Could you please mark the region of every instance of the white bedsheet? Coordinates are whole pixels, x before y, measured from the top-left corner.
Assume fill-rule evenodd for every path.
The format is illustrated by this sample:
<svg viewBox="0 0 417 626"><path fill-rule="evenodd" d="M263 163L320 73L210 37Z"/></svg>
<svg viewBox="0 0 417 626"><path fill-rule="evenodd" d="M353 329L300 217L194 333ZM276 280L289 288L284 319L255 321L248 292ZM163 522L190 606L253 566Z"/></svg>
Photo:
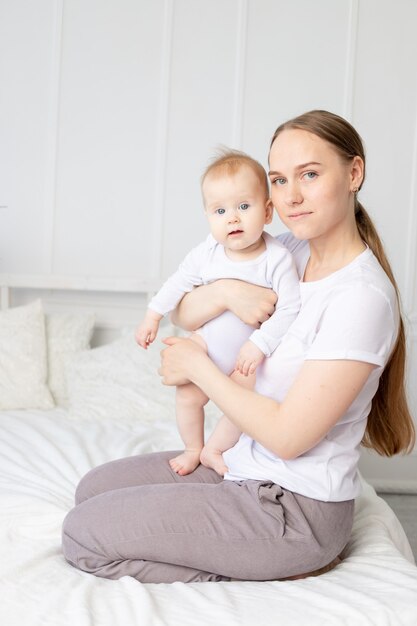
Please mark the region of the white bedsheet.
<svg viewBox="0 0 417 626"><path fill-rule="evenodd" d="M63 410L55 409L49 412L17 411L0 414L0 626L237 626L307 625L312 626L417 625L417 571L409 545L399 521L385 502L365 482L363 493L357 502L353 533L344 562L334 570L319 577L289 582L244 582L144 585L129 577L113 581L98 578L75 569L65 562L60 549L61 524L66 513L72 507L74 490L79 478L92 467L112 459L135 454L181 446L173 421L162 420L149 423L120 422L116 420L92 421L70 419Z"/></svg>

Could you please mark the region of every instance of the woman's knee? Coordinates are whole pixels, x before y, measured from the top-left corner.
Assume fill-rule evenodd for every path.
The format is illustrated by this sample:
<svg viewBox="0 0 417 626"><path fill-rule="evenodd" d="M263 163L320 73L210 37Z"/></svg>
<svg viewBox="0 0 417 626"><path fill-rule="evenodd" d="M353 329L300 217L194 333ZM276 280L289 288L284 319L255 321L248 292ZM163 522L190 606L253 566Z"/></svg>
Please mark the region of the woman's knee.
<svg viewBox="0 0 417 626"><path fill-rule="evenodd" d="M99 466L92 469L82 477L75 491L75 505L77 505L84 501L101 493L106 490L106 480L105 476L107 463L106 465Z"/></svg>
<svg viewBox="0 0 417 626"><path fill-rule="evenodd" d="M62 527L62 551L65 558L69 563L75 567L78 567L78 549L79 543L78 538L78 534L79 525L77 521L77 509L72 509L65 517Z"/></svg>
<svg viewBox="0 0 417 626"><path fill-rule="evenodd" d="M94 535L91 531L92 521L94 525L94 522L88 512L88 506L82 504L73 508L67 515L64 520L62 527L62 552L66 561L76 568L93 574L100 565L103 558L99 553L98 548L94 539Z"/></svg>
<svg viewBox="0 0 417 626"><path fill-rule="evenodd" d="M95 496L116 488L125 486L124 484L131 474L130 469L132 462L132 458L113 460L93 468L82 477L75 491L75 503L76 505ZM128 486L129 482L126 482L126 486Z"/></svg>

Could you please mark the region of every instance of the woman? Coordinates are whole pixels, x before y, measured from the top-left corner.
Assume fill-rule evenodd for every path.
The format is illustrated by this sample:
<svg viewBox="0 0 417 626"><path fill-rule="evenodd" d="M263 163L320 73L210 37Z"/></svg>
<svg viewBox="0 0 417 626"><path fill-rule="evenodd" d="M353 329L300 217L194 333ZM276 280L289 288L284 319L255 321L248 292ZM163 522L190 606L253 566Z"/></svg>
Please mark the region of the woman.
<svg viewBox="0 0 417 626"><path fill-rule="evenodd" d="M219 371L204 352L190 340L169 338L162 354L161 374L164 384L175 385L192 382L198 385L243 433L237 444L223 455L228 471L224 478L202 465L184 478L171 471L167 461L173 453L159 453L115 461L90 471L77 488L76 506L66 518L63 535L64 554L69 562L82 569L112 579L128 574L144 582L201 581L239 579L263 580L295 577L332 568L350 537L355 499L360 489L357 468L360 442L387 456L413 448L414 431L404 392L404 329L399 311L397 286L372 223L356 196L365 175L365 155L359 135L344 119L324 111L311 111L280 126L273 136L269 158L272 201L281 219L292 232L281 239L293 253L299 273L302 302L301 312L278 348L257 373L257 392L244 389ZM181 303L176 317L184 327L194 328L228 309L255 326L273 312L274 296L268 291L236 281L219 281L190 292Z"/></svg>

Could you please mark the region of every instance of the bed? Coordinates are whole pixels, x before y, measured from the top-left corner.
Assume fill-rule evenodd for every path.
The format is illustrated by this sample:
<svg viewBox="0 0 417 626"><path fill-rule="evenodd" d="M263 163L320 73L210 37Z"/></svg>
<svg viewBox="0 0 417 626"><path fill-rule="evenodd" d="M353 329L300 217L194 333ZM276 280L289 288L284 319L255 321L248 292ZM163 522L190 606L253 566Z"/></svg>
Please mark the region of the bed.
<svg viewBox="0 0 417 626"><path fill-rule="evenodd" d="M201 583L195 584L142 584L128 576L116 581L97 578L73 568L63 559L60 546L62 520L71 507L76 483L90 468L116 458L181 446L173 417L173 390L162 386L156 373L159 350L158 344L146 353L135 346L131 330L127 330L108 344L89 349L94 323L94 314L47 314L41 301L10 308L8 296L0 315L0 376L0 625L5 626L74 626L163 626L248 626L295 625L417 625L417 571L409 543L395 514L363 478L363 492L356 502L354 528L341 565L321 576L294 581ZM209 406L206 428L209 432L217 416L217 408ZM37 368L28 368L28 355L37 359L42 352ZM24 368L30 369L31 380L23 378ZM16 402L20 391L25 399ZM24 401L29 405L24 408L17 406Z"/></svg>

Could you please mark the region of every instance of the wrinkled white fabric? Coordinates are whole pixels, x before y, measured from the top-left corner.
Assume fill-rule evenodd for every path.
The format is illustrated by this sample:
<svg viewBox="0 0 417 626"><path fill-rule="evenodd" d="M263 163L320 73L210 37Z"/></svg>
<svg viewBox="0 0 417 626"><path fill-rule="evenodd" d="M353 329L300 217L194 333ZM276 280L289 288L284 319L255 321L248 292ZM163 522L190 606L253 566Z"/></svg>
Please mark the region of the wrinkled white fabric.
<svg viewBox="0 0 417 626"><path fill-rule="evenodd" d="M66 369L66 375L69 398L69 411L72 416L81 419L95 419L114 418L118 420L140 419L142 421L152 421L161 417L173 419L175 414L175 388L163 385L157 371L160 364L160 351L167 347L158 338L146 351L137 345L132 333L110 344L75 354ZM219 414L210 403L206 408L206 415Z"/></svg>
<svg viewBox="0 0 417 626"><path fill-rule="evenodd" d="M181 447L174 420L154 418L151 424L141 419L122 420L106 418L85 420L72 418L61 408L49 412L33 411L1 412L0 417L0 623L9 626L138 626L213 626L218 624L230 626L322 626L326 624L333 626L414 626L417 622L417 572L409 545L398 519L384 501L365 483L356 504L354 528L343 563L332 571L319 577L290 582L244 582L144 585L129 577L118 580L101 579L72 568L64 559L61 552L61 527L63 519L72 506L75 487L81 477L92 467L113 459L135 454Z"/></svg>

